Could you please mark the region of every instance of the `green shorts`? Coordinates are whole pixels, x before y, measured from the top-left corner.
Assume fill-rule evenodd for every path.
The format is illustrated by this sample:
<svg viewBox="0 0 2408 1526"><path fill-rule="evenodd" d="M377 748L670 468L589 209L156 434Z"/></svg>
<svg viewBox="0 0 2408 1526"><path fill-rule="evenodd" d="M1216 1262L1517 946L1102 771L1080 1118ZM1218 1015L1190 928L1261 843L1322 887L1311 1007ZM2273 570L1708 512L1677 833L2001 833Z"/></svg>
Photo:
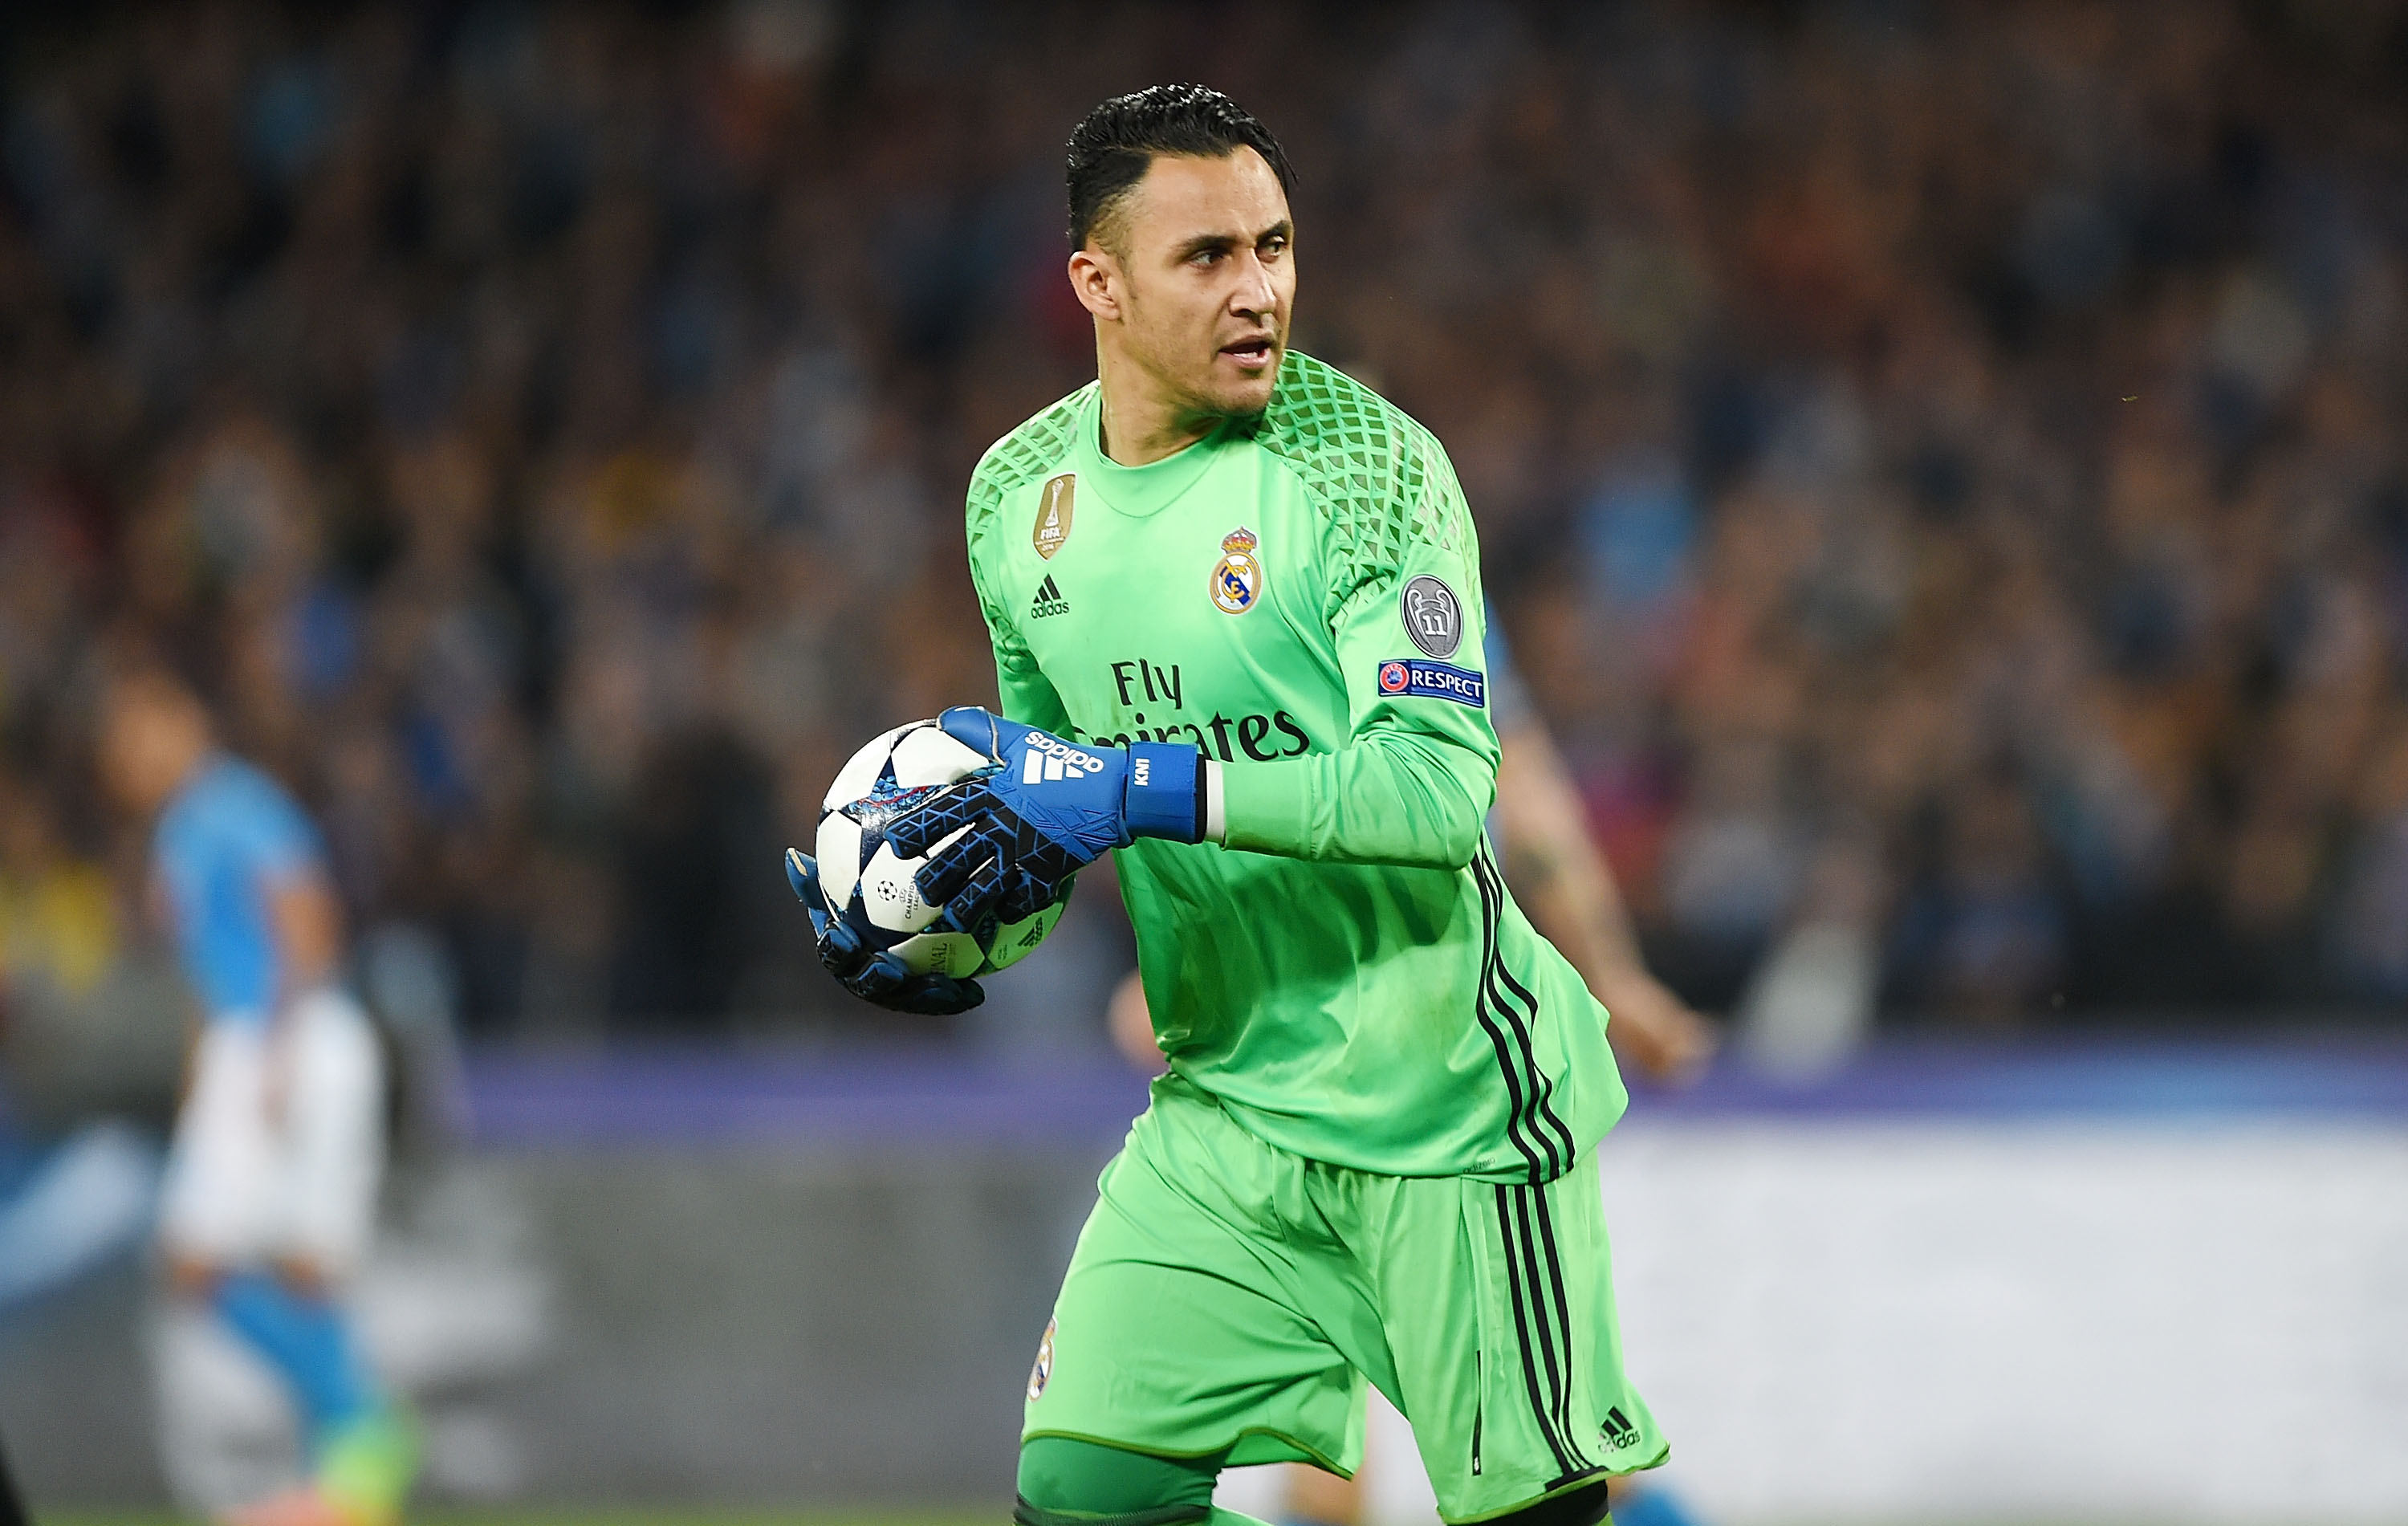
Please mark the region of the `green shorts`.
<svg viewBox="0 0 2408 1526"><path fill-rule="evenodd" d="M1624 1374L1598 1179L1593 1159L1543 1187L1373 1174L1306 1159L1260 1142L1192 1085L1166 1076L1099 1183L1100 1197L1081 1235L1029 1381L1023 1436L1068 1435L1168 1457L1220 1457L1232 1465L1297 1460L1349 1476L1362 1460L1367 1383L1379 1387L1410 1420L1446 1521L1479 1521L1600 1476L1660 1465L1669 1447Z"/></svg>

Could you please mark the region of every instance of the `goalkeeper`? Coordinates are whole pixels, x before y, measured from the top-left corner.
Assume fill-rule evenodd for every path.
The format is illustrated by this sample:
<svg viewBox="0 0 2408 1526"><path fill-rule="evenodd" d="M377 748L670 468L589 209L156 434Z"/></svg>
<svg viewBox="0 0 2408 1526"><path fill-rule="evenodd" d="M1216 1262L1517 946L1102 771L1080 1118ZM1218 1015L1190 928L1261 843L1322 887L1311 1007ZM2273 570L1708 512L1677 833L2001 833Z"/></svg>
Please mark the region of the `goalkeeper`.
<svg viewBox="0 0 2408 1526"><path fill-rule="evenodd" d="M1028 1526L1205 1521L1220 1468L1284 1459L1348 1475L1361 1459L1364 1384L1377 1385L1411 1421L1445 1519L1585 1526L1605 1517L1607 1478L1661 1463L1667 1446L1623 1369L1594 1150L1626 1105L1598 1003L1512 901L1484 842L1499 751L1488 711L1477 540L1449 463L1434 438L1380 396L1286 345L1297 272L1286 157L1263 125L1216 91L1175 85L1105 101L1077 127L1068 151L1071 285L1095 322L1099 376L991 448L968 491L968 558L997 664L1003 715L957 709L942 722L1001 766L888 828L898 854L932 851L921 886L956 926L1043 904L1083 865L1113 847L1167 1072L1101 1182L1028 1381L1015 1519ZM979 1000L972 984L905 972L821 917L821 956L857 994L891 1005L942 1011Z"/></svg>

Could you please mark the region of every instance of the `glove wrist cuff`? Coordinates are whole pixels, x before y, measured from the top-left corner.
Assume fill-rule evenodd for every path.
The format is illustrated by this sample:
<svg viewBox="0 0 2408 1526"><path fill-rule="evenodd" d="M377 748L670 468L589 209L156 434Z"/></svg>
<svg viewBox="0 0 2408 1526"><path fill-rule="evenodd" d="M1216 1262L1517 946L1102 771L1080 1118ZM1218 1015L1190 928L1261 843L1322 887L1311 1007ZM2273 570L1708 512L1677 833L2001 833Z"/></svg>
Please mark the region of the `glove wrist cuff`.
<svg viewBox="0 0 2408 1526"><path fill-rule="evenodd" d="M1124 818L1131 837L1153 837L1192 843L1202 840L1205 827L1206 778L1200 750L1189 743L1138 741L1129 745L1130 766L1124 799Z"/></svg>

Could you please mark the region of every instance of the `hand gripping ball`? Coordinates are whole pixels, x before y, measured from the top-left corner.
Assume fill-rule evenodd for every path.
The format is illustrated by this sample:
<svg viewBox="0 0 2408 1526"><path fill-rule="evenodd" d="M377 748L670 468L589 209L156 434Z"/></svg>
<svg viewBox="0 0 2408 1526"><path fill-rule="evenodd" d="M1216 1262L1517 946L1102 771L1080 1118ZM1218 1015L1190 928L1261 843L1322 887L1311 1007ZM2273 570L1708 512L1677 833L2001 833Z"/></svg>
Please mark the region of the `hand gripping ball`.
<svg viewBox="0 0 2408 1526"><path fill-rule="evenodd" d="M915 879L924 858L900 856L885 837L886 827L939 797L941 793L996 766L926 719L890 730L866 744L841 768L824 797L814 844L822 889L831 914L848 922L871 947L896 953L912 972L968 977L1006 969L1038 947L1057 921L1068 894L1026 918L1006 924L991 914L968 931L927 930L942 911L921 897ZM970 828L965 828L932 845L941 849Z"/></svg>

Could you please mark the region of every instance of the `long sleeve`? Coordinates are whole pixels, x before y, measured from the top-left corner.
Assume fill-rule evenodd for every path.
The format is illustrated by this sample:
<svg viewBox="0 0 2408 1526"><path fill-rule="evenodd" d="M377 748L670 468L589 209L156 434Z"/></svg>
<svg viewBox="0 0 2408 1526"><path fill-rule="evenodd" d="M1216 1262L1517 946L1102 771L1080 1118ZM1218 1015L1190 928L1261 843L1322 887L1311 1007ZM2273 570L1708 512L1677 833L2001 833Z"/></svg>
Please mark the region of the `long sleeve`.
<svg viewBox="0 0 2408 1526"><path fill-rule="evenodd" d="M1234 762L1223 766L1224 846L1322 861L1459 870L1475 857L1494 795L1498 744L1485 706L1483 608L1476 540L1452 470L1435 441L1417 430L1398 439L1368 494L1329 495L1323 558L1330 575L1328 612L1333 646L1349 696L1349 734L1337 751L1274 762Z"/></svg>

